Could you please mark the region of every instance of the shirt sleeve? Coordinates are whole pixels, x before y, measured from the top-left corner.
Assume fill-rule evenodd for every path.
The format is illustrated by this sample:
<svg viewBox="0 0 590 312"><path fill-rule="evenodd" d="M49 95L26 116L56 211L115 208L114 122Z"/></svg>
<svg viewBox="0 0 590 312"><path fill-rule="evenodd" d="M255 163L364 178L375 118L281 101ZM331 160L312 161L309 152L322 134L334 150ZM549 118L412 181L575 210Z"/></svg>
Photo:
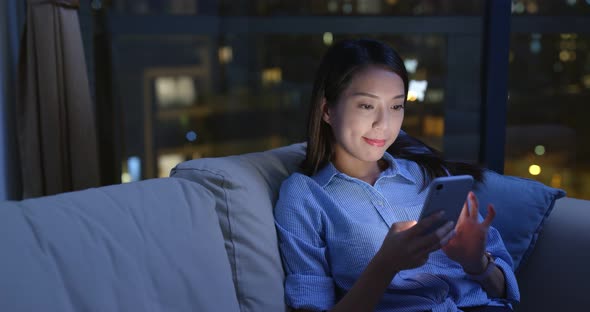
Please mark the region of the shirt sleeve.
<svg viewBox="0 0 590 312"><path fill-rule="evenodd" d="M488 234L488 242L487 249L494 258L495 264L504 272L506 292L506 298L500 299L495 301L505 301L511 303L516 303L520 301L520 294L516 278L513 269L513 263L512 258L505 247L500 234L494 227L490 227Z"/></svg>
<svg viewBox="0 0 590 312"><path fill-rule="evenodd" d="M289 306L296 309L306 309L318 311L329 310L335 303L335 288L327 258L327 249L323 233L325 233L325 219L317 198L322 189L314 181L303 175L297 174L289 178L282 184L275 210L275 223L277 230L281 255L286 273L285 290L286 301Z"/></svg>

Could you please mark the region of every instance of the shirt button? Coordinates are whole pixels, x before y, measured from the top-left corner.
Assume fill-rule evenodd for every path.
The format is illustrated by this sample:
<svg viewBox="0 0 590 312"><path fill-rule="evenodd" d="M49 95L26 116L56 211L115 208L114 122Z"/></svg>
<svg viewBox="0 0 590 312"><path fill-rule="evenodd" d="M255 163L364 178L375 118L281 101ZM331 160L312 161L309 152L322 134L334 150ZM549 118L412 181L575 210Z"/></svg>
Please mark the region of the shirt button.
<svg viewBox="0 0 590 312"><path fill-rule="evenodd" d="M377 202L376 200L376 205L381 206L383 206L383 201L378 200Z"/></svg>

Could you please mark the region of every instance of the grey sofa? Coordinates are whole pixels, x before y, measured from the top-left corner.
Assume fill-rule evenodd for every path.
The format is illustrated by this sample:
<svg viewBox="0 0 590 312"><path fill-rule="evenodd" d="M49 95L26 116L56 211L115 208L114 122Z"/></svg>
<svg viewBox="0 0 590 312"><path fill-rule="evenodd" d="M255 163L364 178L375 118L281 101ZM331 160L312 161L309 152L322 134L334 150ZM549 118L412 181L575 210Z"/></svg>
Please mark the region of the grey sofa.
<svg viewBox="0 0 590 312"><path fill-rule="evenodd" d="M17 202L0 202L0 311L235 311L250 312L287 311L283 298L283 276L272 212L281 181L296 169L303 156L303 145L298 144L264 152L226 157L194 160L179 164L172 172L171 177L98 188ZM584 233L590 223L590 201L565 198L558 200L530 256L520 267L517 275L521 288L522 301L517 311L580 311L588 308L587 282L590 278L587 267L590 262L590 234Z"/></svg>

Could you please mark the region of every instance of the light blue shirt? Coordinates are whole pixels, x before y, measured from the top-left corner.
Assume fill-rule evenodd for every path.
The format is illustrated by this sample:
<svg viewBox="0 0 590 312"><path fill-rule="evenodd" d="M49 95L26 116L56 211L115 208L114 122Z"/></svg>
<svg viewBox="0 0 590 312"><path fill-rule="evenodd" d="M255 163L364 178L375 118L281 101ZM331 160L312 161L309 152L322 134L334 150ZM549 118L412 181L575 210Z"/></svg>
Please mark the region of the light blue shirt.
<svg viewBox="0 0 590 312"><path fill-rule="evenodd" d="M383 158L389 163L389 167L381 173L374 186L340 172L330 163L311 177L296 172L282 183L278 201L275 208L275 221L279 237L280 248L286 274L285 293L287 304L294 308L302 308L316 311L329 310L349 290L379 249L392 224L401 221L418 220L428 189L421 191L423 173L416 163L402 159L395 159L387 152ZM478 283L469 279L459 264L451 260L440 250L432 253L425 265L415 269L401 271L392 279L375 311L460 311L458 307L489 305L500 305L519 301L517 282L512 270L512 261L496 229L490 227L487 248L505 274L507 299L490 299Z"/></svg>

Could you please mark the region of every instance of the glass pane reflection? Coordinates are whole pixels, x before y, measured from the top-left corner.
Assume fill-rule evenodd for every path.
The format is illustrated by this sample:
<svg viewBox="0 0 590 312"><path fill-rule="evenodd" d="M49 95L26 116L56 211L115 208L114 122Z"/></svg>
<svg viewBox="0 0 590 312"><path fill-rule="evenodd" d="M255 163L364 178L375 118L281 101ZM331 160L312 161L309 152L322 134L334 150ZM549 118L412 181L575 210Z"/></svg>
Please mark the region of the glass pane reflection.
<svg viewBox="0 0 590 312"><path fill-rule="evenodd" d="M443 16L448 15L471 16L477 16L482 14L484 1L470 0L427 0L413 1L391 0L208 0L170 0L166 1L156 0L122 0L113 2L113 7L118 13L144 15L164 14L183 15L208 15L231 16L307 16L311 15L378 16Z"/></svg>
<svg viewBox="0 0 590 312"><path fill-rule="evenodd" d="M590 96L590 37L585 34L514 34L511 39L509 97L505 173L531 178L552 186L565 189L570 197L590 199L590 147L585 140L590 134L590 127L587 116L587 107Z"/></svg>
<svg viewBox="0 0 590 312"><path fill-rule="evenodd" d="M446 74L446 40L442 35L372 36L367 34L335 35L328 41L325 35L306 35L298 34L280 35L256 34L242 35L226 34L215 38L203 36L129 36L119 38L113 48L113 76L116 80L118 106L122 108L125 139L123 160L135 155L142 155L143 179L166 175L173 163L193 158L220 156L265 150L304 140L308 103L315 71L323 54L331 42L348 37L372 37L390 43L405 58L412 82L403 129L442 150L444 126L444 90Z"/></svg>

